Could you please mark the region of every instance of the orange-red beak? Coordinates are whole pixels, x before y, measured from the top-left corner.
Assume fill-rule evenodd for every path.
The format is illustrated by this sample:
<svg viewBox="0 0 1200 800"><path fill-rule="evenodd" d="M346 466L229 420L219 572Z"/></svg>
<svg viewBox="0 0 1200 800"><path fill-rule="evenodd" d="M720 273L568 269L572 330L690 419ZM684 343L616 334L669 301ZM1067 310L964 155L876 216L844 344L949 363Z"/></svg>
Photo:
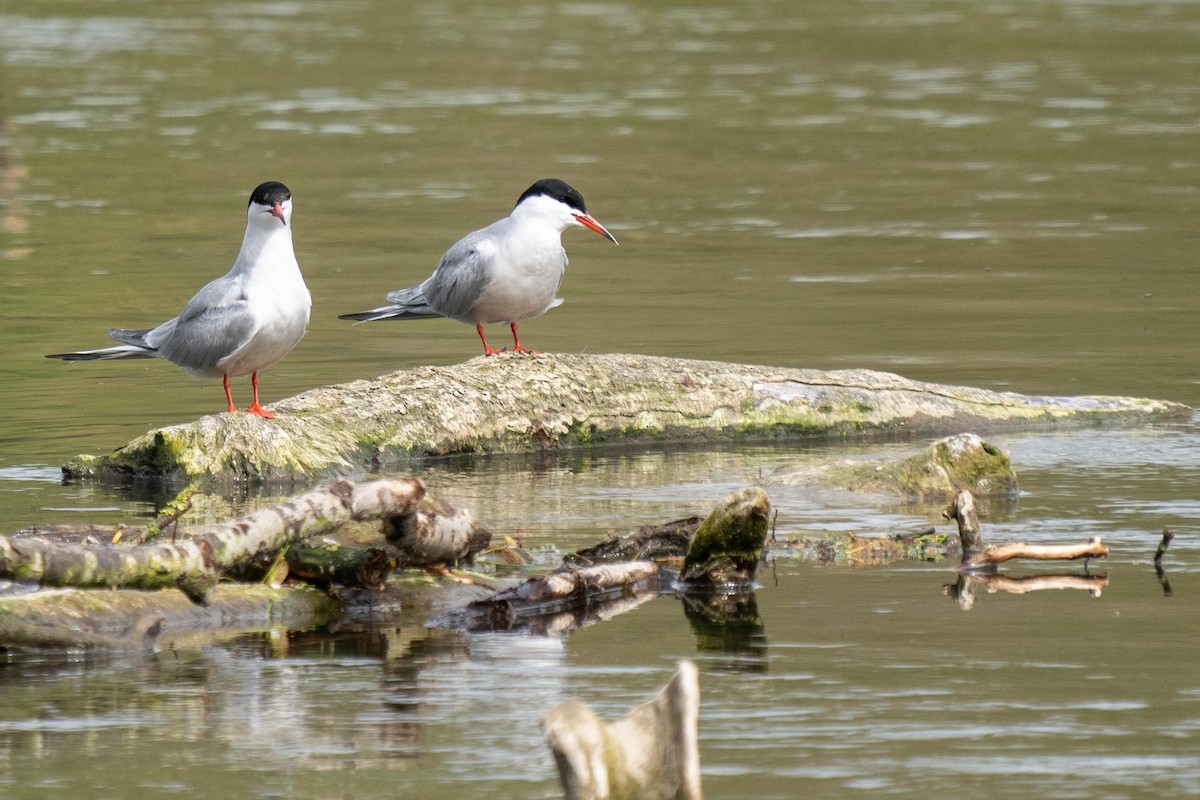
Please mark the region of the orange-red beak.
<svg viewBox="0 0 1200 800"><path fill-rule="evenodd" d="M284 212L281 204L276 202L270 212L271 215L277 217L282 223L286 225L286 220L284 217Z"/></svg>
<svg viewBox="0 0 1200 800"><path fill-rule="evenodd" d="M606 230L598 221L589 214L573 214L575 220L585 227L606 238L615 244L619 244L613 235Z"/></svg>

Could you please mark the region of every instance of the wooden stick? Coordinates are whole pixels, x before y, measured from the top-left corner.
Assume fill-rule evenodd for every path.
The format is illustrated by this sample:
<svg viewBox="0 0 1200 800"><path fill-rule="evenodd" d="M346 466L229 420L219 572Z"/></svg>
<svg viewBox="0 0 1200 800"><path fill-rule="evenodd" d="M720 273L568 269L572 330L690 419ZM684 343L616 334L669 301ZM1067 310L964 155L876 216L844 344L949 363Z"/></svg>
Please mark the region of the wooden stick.
<svg viewBox="0 0 1200 800"><path fill-rule="evenodd" d="M1159 544L1154 557L1154 561L1156 565L1160 564L1169 546L1175 535L1172 529L1166 527L1163 531L1162 538Z"/></svg>
<svg viewBox="0 0 1200 800"><path fill-rule="evenodd" d="M989 567L1017 558L1040 560L1067 560L1106 557L1109 552L1108 547L1102 544L1100 537L1092 537L1087 543L1075 545L1032 545L1022 542L988 547L970 559L964 560L958 569L962 571L966 571Z"/></svg>
<svg viewBox="0 0 1200 800"><path fill-rule="evenodd" d="M943 517L957 522L962 549L962 557L964 562L977 556L984 550L984 544L973 494L968 490L963 489L957 494L949 507L943 511Z"/></svg>

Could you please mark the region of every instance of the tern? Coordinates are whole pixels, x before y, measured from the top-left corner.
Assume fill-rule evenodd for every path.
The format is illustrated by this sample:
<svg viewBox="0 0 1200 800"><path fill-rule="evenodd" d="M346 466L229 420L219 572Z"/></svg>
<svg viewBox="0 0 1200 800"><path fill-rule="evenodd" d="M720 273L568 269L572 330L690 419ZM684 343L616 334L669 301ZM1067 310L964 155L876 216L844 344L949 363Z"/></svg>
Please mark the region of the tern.
<svg viewBox="0 0 1200 800"><path fill-rule="evenodd" d="M288 354L306 333L312 301L294 254L291 231L292 194L284 184L272 181L261 184L252 192L247 209L247 225L241 249L229 273L208 283L187 303L180 315L152 328L135 330L114 328L108 334L123 344L112 347L46 356L67 361L82 361L136 358L161 358L173 363L195 377L222 377L229 412L236 412L230 388L229 376L251 375L253 402L245 411L269 419L275 416L259 404L258 374Z"/></svg>
<svg viewBox="0 0 1200 800"><path fill-rule="evenodd" d="M585 227L617 244L616 238L587 211L583 198L577 190L559 179L542 179L523 192L509 216L464 236L444 254L432 275L417 286L388 293L389 305L362 312L342 315L338 318L364 322L380 320L447 317L475 326L487 356L502 352L487 345L483 325L504 322L511 327L514 353L535 353L519 343L517 322L543 314L564 301L556 296L568 261L560 240L562 231L573 224Z"/></svg>

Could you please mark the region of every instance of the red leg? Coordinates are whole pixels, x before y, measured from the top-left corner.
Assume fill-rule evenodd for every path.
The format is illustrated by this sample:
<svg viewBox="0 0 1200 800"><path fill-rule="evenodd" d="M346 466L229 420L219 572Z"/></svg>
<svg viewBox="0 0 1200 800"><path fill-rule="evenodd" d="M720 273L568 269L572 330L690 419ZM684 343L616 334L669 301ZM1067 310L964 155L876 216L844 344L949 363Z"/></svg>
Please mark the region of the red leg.
<svg viewBox="0 0 1200 800"><path fill-rule="evenodd" d="M253 401L251 405L247 408L247 412L268 419L272 419L276 416L262 407L259 402L259 395L258 376L256 371L252 375Z"/></svg>
<svg viewBox="0 0 1200 800"><path fill-rule="evenodd" d="M484 355L487 356L499 354L501 351L489 347L484 334L482 323L477 323L476 329L484 348Z"/></svg>
<svg viewBox="0 0 1200 800"><path fill-rule="evenodd" d="M225 395L228 403L228 410L231 414L237 411L232 398L228 375L223 375L223 383Z"/></svg>
<svg viewBox="0 0 1200 800"><path fill-rule="evenodd" d="M513 352L529 354L537 354L537 351L526 348L519 343L517 332L517 325L515 322L510 324L514 343Z"/></svg>

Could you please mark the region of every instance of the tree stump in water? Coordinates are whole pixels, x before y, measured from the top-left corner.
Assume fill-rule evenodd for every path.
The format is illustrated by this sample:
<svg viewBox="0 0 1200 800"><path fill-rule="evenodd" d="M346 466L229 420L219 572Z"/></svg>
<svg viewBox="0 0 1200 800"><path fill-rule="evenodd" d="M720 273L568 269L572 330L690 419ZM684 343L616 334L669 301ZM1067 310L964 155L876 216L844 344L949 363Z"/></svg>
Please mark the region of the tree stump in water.
<svg viewBox="0 0 1200 800"><path fill-rule="evenodd" d="M748 584L753 581L763 556L771 510L770 498L764 490L758 487L747 487L734 492L715 507L693 535L680 576L683 584Z"/></svg>
<svg viewBox="0 0 1200 800"><path fill-rule="evenodd" d="M625 718L606 724L583 702L569 701L554 708L544 716L542 723L547 742L554 756L567 800L702 800L697 728L699 705L698 677L695 664L682 660L674 677L653 699L633 709Z"/></svg>

